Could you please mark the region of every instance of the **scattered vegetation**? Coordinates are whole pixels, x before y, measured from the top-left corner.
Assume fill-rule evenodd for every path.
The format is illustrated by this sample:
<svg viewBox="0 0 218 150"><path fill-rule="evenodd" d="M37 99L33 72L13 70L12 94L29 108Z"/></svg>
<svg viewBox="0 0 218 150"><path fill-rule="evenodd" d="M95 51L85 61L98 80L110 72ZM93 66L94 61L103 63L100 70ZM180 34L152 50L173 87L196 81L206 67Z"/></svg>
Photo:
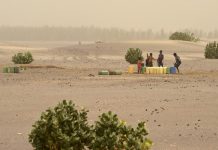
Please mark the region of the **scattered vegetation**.
<svg viewBox="0 0 218 150"><path fill-rule="evenodd" d="M126 61L130 63L131 64L137 64L138 60L143 60L144 59L142 55L142 51L138 48L134 49L135 48L129 48L127 51L126 55L125 56Z"/></svg>
<svg viewBox="0 0 218 150"><path fill-rule="evenodd" d="M53 109L49 109L42 113L40 120L36 121L31 132L29 136L29 142L31 143L35 150L71 150L69 149L83 150L87 149L94 150L116 150L121 149L132 150L130 149L139 150L149 150L153 143L148 139L146 137L148 134L145 128L144 122L139 123L136 129L132 128L131 126L127 126L125 122L118 119L117 115L112 113L113 112L104 113L99 117L100 121L96 121L94 125L89 125L87 121L87 110L83 109L78 111L72 101L67 102L66 100L60 103Z"/></svg>
<svg viewBox="0 0 218 150"><path fill-rule="evenodd" d="M199 38L194 36L194 33L184 32L176 32L172 34L169 38L171 40L180 40L187 41L196 42L200 40Z"/></svg>
<svg viewBox="0 0 218 150"><path fill-rule="evenodd" d="M27 53L22 54L24 53L19 53L15 54L12 58L12 61L16 64L30 64L33 60L32 54L29 52L25 52Z"/></svg>
<svg viewBox="0 0 218 150"><path fill-rule="evenodd" d="M213 43L208 43L205 48L205 58L212 59L218 59L218 43L216 42L211 42Z"/></svg>

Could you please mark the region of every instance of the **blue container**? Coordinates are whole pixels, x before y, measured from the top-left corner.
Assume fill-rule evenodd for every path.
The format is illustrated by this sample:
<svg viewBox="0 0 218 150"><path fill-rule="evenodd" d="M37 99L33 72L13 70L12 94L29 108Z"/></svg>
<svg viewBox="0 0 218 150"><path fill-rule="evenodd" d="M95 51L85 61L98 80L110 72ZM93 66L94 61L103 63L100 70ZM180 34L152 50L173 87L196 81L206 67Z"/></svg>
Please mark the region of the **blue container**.
<svg viewBox="0 0 218 150"><path fill-rule="evenodd" d="M176 74L176 69L177 71L176 67L170 67L170 73L172 74Z"/></svg>

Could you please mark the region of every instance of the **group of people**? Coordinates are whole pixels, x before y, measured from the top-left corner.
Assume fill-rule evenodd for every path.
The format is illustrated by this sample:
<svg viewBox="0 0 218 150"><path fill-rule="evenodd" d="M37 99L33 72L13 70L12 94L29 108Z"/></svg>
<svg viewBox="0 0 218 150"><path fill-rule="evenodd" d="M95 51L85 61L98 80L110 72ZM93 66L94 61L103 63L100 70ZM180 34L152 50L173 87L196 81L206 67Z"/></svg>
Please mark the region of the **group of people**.
<svg viewBox="0 0 218 150"><path fill-rule="evenodd" d="M163 63L164 57L163 52L161 49L159 55L157 59L154 58L152 53L149 54L151 55L147 54L147 57L144 64L143 61L144 60L139 59L137 65L138 63L138 72L140 75L143 66L149 67L153 67L153 63L156 59L157 61L157 63L158 67L162 67L164 66ZM175 59L174 68L175 66L179 74L179 67L181 64L182 63L180 57L176 54L178 53L173 53L173 55Z"/></svg>

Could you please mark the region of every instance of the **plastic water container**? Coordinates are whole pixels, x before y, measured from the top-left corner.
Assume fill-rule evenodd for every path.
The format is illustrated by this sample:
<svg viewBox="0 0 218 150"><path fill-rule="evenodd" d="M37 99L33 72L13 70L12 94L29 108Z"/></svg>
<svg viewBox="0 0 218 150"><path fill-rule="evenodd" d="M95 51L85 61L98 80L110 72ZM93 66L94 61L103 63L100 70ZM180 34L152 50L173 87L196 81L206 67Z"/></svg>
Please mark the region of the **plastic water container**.
<svg viewBox="0 0 218 150"><path fill-rule="evenodd" d="M135 69L134 70L135 66L134 65L130 65L128 68L128 73L133 74Z"/></svg>
<svg viewBox="0 0 218 150"><path fill-rule="evenodd" d="M151 73L149 71L149 67L146 67L145 73L147 74Z"/></svg>
<svg viewBox="0 0 218 150"><path fill-rule="evenodd" d="M14 67L14 73L19 73L20 70L19 67Z"/></svg>
<svg viewBox="0 0 218 150"><path fill-rule="evenodd" d="M8 73L15 73L14 67L8 67Z"/></svg>
<svg viewBox="0 0 218 150"><path fill-rule="evenodd" d="M159 74L163 74L164 72L164 71L163 67L159 67Z"/></svg>
<svg viewBox="0 0 218 150"><path fill-rule="evenodd" d="M101 72L100 70L98 74L101 75L109 75L109 71L105 70L102 70Z"/></svg>
<svg viewBox="0 0 218 150"><path fill-rule="evenodd" d="M3 69L3 73L8 73L8 67L4 67Z"/></svg>
<svg viewBox="0 0 218 150"><path fill-rule="evenodd" d="M154 71L154 74L157 74L158 70L158 68L157 67L153 67Z"/></svg>
<svg viewBox="0 0 218 150"><path fill-rule="evenodd" d="M153 67L149 67L149 72L150 74L154 74L154 68Z"/></svg>
<svg viewBox="0 0 218 150"><path fill-rule="evenodd" d="M170 67L170 73L172 74L176 74L176 67Z"/></svg>
<svg viewBox="0 0 218 150"><path fill-rule="evenodd" d="M170 68L168 66L166 69L166 74L170 74Z"/></svg>
<svg viewBox="0 0 218 150"><path fill-rule="evenodd" d="M145 74L146 70L146 67L142 67L142 69L141 73L144 74Z"/></svg>
<svg viewBox="0 0 218 150"><path fill-rule="evenodd" d="M163 74L167 74L167 67L163 67Z"/></svg>

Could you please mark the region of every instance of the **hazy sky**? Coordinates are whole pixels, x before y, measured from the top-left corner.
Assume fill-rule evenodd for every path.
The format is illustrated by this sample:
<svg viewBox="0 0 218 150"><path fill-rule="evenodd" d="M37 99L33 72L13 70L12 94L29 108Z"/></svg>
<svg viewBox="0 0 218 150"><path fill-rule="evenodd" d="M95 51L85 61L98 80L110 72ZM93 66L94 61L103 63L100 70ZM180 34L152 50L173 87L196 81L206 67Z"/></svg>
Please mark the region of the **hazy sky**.
<svg viewBox="0 0 218 150"><path fill-rule="evenodd" d="M146 29L151 28L156 30L163 28L169 30L182 29L186 28L210 30L218 29L218 0L0 0L0 25L7 25L42 26L46 25L53 26L92 26L90 25L101 27L116 27L128 29Z"/></svg>

